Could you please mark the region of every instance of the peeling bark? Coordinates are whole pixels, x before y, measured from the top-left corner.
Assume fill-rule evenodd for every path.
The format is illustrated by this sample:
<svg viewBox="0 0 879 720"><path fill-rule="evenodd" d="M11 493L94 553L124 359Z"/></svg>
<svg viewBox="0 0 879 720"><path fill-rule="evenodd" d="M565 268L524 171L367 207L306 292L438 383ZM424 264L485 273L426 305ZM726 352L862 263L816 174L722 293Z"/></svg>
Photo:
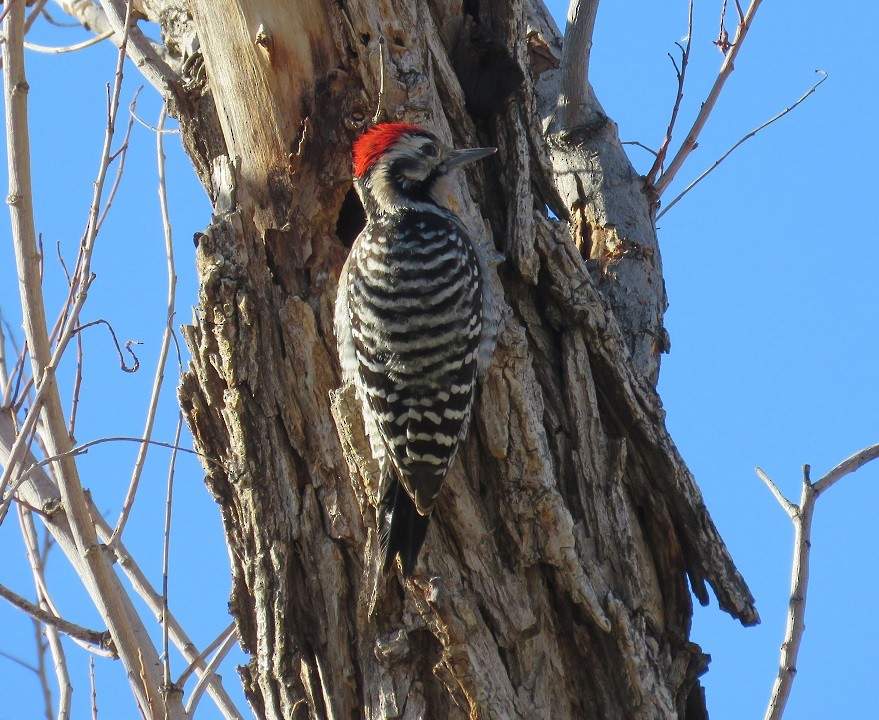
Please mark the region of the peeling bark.
<svg viewBox="0 0 879 720"><path fill-rule="evenodd" d="M172 99L192 161L214 202L214 215L198 242L199 306L185 336L193 358L178 393L198 450L219 462L206 465L207 483L221 508L232 563L232 609L249 663L241 672L248 697L259 718L645 718L705 718L704 694L697 681L709 659L689 638L692 591L706 604L710 584L722 608L747 625L759 621L752 598L711 521L697 486L667 432L655 387L659 353L668 346L662 322L665 300L651 201L621 150L612 121L572 128L554 125L552 55L560 51L558 33L537 0L480 3L476 21L502 40L523 72L523 86L490 117L472 118L449 54L470 4L455 0L409 0L282 3L278 0L190 0L193 21L165 12L165 42L187 50L180 93ZM386 39L384 102L389 117L424 125L457 145L497 145L499 153L469 174L457 197L460 213L482 234L486 252L500 251L506 258L491 278L498 295L499 343L476 408L475 423L443 490L413 582L378 575L375 524L377 475L351 388L341 388L332 327L333 300L352 225L350 143L376 109L380 36Z"/></svg>

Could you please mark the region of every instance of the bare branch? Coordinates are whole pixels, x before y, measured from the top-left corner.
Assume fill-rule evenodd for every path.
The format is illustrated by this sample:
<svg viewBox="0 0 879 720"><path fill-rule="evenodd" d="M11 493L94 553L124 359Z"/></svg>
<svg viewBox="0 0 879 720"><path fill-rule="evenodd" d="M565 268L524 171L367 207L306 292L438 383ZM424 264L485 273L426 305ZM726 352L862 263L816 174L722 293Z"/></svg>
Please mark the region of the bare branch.
<svg viewBox="0 0 879 720"><path fill-rule="evenodd" d="M119 566L131 583L134 590L145 602L151 613L157 617L162 617L162 596L154 588L127 549L120 537L113 546L108 545L113 530L92 502L91 508L99 534L114 554ZM173 614L169 611L166 618L170 631L170 637L187 662L195 665L200 678L206 671L207 665L191 640ZM237 709L225 690L218 676L214 675L209 682L208 690L220 711L227 720L243 720L243 714Z"/></svg>
<svg viewBox="0 0 879 720"><path fill-rule="evenodd" d="M0 308L0 388L4 388L4 402L5 400L6 390L9 385L9 379L6 352L6 339L3 330L4 320L2 312L2 308Z"/></svg>
<svg viewBox="0 0 879 720"><path fill-rule="evenodd" d="M679 69L672 55L668 54L675 68L678 85L675 102L672 111L665 137L656 156L655 160L646 177L648 183L653 184L664 167L664 163L671 141L677 118L683 98L686 73L689 61L693 30L693 18L694 0L690 0L688 14L688 27L685 47L678 46L681 50L681 65Z"/></svg>
<svg viewBox="0 0 879 720"><path fill-rule="evenodd" d="M729 36L725 23L727 7L727 0L723 0L718 33L718 37L713 42L725 56L733 44L729 40ZM741 22L742 18L741 9L736 0L736 4L739 9L739 21Z"/></svg>
<svg viewBox="0 0 879 720"><path fill-rule="evenodd" d="M192 716L202 696L208 682L215 674L217 669L222 661L237 641L237 637L233 629L228 635L206 667L203 674L196 685L193 689L186 707L187 713Z"/></svg>
<svg viewBox="0 0 879 720"><path fill-rule="evenodd" d="M215 650L220 645L225 642L229 635L234 633L235 629L235 625L233 621L207 646L199 653L175 682L174 685L180 688L184 687L191 674L197 669L197 665Z"/></svg>
<svg viewBox="0 0 879 720"><path fill-rule="evenodd" d="M714 108L726 81L733 71L735 60L741 48L762 0L752 0L747 11L737 26L737 31L729 51L725 56L717 77L694 122L684 141L667 169L657 180L654 187L657 196L661 196L678 172L689 155L697 146L699 136Z"/></svg>
<svg viewBox="0 0 879 720"><path fill-rule="evenodd" d="M757 467L755 470L757 474L767 486L790 518L794 519L798 511L798 507L786 499L784 495L772 480L761 468Z"/></svg>
<svg viewBox="0 0 879 720"><path fill-rule="evenodd" d="M814 485L815 494L820 494L824 492L845 476L856 471L866 464L878 458L879 458L879 444L875 444L862 450L843 461L820 479Z"/></svg>
<svg viewBox="0 0 879 720"><path fill-rule="evenodd" d="M28 32L36 20L41 14L48 0L38 0L33 5L29 14L25 22L25 33Z"/></svg>
<svg viewBox="0 0 879 720"><path fill-rule="evenodd" d="M786 115L797 107L809 97L828 78L828 74L822 70L815 70L823 77L794 103L783 110L745 135L671 201L657 216L657 220L665 214L699 183L716 168L741 145L761 131Z"/></svg>
<svg viewBox="0 0 879 720"><path fill-rule="evenodd" d="M562 74L560 83L561 95L559 102L561 109L561 127L563 131L587 124L589 120L589 63L592 45L592 39L599 0L570 0L567 16L567 25L563 42L560 69Z"/></svg>
<svg viewBox="0 0 879 720"><path fill-rule="evenodd" d="M621 141L621 145L631 145L636 146L648 152L655 157L659 156L658 155L658 151L654 150L648 146L638 141Z"/></svg>
<svg viewBox="0 0 879 720"><path fill-rule="evenodd" d="M164 667L164 686L167 692L172 687L169 646L169 627L166 621L168 614L168 592L171 524L173 492L176 461L176 449L171 454L168 473L162 561L162 628ZM174 444L177 445L182 431L183 421L183 414L179 411Z"/></svg>
<svg viewBox="0 0 879 720"><path fill-rule="evenodd" d="M26 551L34 579L40 605L44 609L60 618L61 614L50 596L44 575L45 557L40 550L35 525L30 511L19 505L19 520Z"/></svg>
<svg viewBox="0 0 879 720"><path fill-rule="evenodd" d="M82 330L100 324L106 325L111 335L119 357L121 369L127 373L135 373L139 368L139 360L137 356L131 349L131 345L141 345L143 342L130 340L125 342L125 349L132 357L135 363L130 367L127 366L118 340L112 325L107 321L103 319L98 319L81 325L73 329L72 333L78 333Z"/></svg>
<svg viewBox="0 0 879 720"><path fill-rule="evenodd" d="M785 499L775 485L758 468L758 472L788 512L794 524L794 556L791 578L791 587L787 621L778 672L774 682L764 720L781 720L790 695L797 670L798 655L805 629L805 616L808 588L810 555L812 547L811 530L816 502L821 493L847 475L879 457L879 443L859 451L842 462L814 484L810 481L810 465L804 465L802 469L802 489L800 502L798 506Z"/></svg>
<svg viewBox="0 0 879 720"><path fill-rule="evenodd" d="M119 148L112 154L111 159L119 158L119 162L116 169L115 177L103 209L97 222L97 229L100 230L111 208L121 181L124 172L127 155L133 124L133 116L130 115L123 141ZM135 92L129 108L136 108L136 103L143 86L140 86Z"/></svg>
<svg viewBox="0 0 879 720"><path fill-rule="evenodd" d="M54 626L66 634L79 639L89 645L108 650L113 648L112 641L108 632L98 632L65 620L46 611L0 583L0 597L6 600L20 610L43 623Z"/></svg>
<svg viewBox="0 0 879 720"><path fill-rule="evenodd" d="M45 665L45 652L47 648L51 654L60 693L58 707L57 720L70 720L73 687L71 683L64 649L61 643L58 631L53 625L46 625L34 619L39 658L39 666L48 720L52 720L52 696ZM61 616L49 595L45 578L45 568L51 543L47 531L43 551L40 547L32 515L27 509L19 506L19 519L25 544L26 552L36 587L38 603L40 608L57 616ZM46 638L46 644L41 640L44 633Z"/></svg>
<svg viewBox="0 0 879 720"><path fill-rule="evenodd" d="M23 378L27 347L25 343L25 347L16 351L16 362L11 373L8 376L3 392L2 402L0 402L0 408L7 408L16 404L16 398L18 398ZM12 338L11 328L4 319L3 323Z"/></svg>
<svg viewBox="0 0 879 720"><path fill-rule="evenodd" d="M0 525L2 525L12 501L14 499L19 488L27 479L26 473L20 473L13 478L14 473L10 473L8 478L12 481L8 491L5 496L3 494L6 490L6 486L0 483ZM28 451L35 439L37 429L35 425L32 429L25 446ZM16 442L24 436L19 432ZM10 417L15 418L14 412L10 412Z"/></svg>
<svg viewBox="0 0 879 720"><path fill-rule="evenodd" d="M44 625L36 619L31 618L34 634L34 639L37 655L37 664L35 670L41 689L44 706L44 713L47 720L53 720L53 705L52 691L49 681L46 659L47 649L47 644L43 637L43 629L51 627Z"/></svg>
<svg viewBox="0 0 879 720"><path fill-rule="evenodd" d="M92 706L92 720L97 720L98 718L97 696L94 667L94 657L89 657L89 666L90 686Z"/></svg>
<svg viewBox="0 0 879 720"><path fill-rule="evenodd" d="M45 631L50 651L53 658L53 663L59 688L59 699L57 715L57 720L69 720L71 716L73 687L70 678L67 666L65 653L57 630L51 626L46 626Z"/></svg>
<svg viewBox="0 0 879 720"><path fill-rule="evenodd" d="M153 617L160 617L162 612L161 598L120 539L110 550L123 573L130 581L133 589L143 600ZM58 504L58 491L42 466L32 470L30 482L22 489L31 502L18 499L19 504L45 516ZM170 637L187 662L196 664L199 675L204 672L207 663L198 659L199 651L170 610L166 618L170 629ZM208 690L224 718L228 720L243 720L243 715L236 707L223 686L220 678L216 675L210 680ZM7 462L15 436L9 412L0 415L0 464ZM68 557L77 569L83 560L69 552L74 542L63 529L67 523L56 524L53 519L54 515L50 514L45 520L53 525L53 532L63 531L56 535ZM89 497L89 510L102 542L106 543L111 535L112 529ZM36 465L36 459L27 455L26 462Z"/></svg>
<svg viewBox="0 0 879 720"><path fill-rule="evenodd" d="M96 44L113 36L115 31L109 30L106 32L82 42L66 46L58 47L51 47L25 42L24 45L28 50L46 54L60 54L78 51Z"/></svg>
<svg viewBox="0 0 879 720"><path fill-rule="evenodd" d="M9 495L14 495L14 489L23 482L28 480L33 473L38 469L66 458L86 454L91 447L109 442L130 442L153 445L198 456L210 462L217 462L194 450L180 446L176 444L142 438L118 436L100 438L83 443L74 447L62 454L50 456L32 464L16 481ZM4 503L11 501L8 496Z"/></svg>
<svg viewBox="0 0 879 720"><path fill-rule="evenodd" d="M39 674L39 669L36 667L16 656L10 654L0 650L0 656L1 656L36 674Z"/></svg>
<svg viewBox="0 0 879 720"><path fill-rule="evenodd" d="M133 22L130 15L130 4L122 0L101 0L101 6L106 14L106 18L112 28L120 37L127 36L130 40L125 51L144 76L159 92L163 99L174 93L179 81L178 77L160 56L149 40Z"/></svg>
<svg viewBox="0 0 879 720"><path fill-rule="evenodd" d="M180 134L180 129L161 129L148 123L140 117L136 112L136 97L129 106L129 110L131 115L137 123L154 133L171 134ZM163 105L163 112L166 112L166 107Z"/></svg>
<svg viewBox="0 0 879 720"><path fill-rule="evenodd" d="M791 587L785 638L781 646L781 660L764 720L780 720L790 694L796 672L796 665L805 625L804 621L809 578L809 565L811 546L811 529L816 495L809 479L809 465L804 465L803 470L803 481L800 505L792 518L795 530L794 543L794 556L791 580Z"/></svg>
<svg viewBox="0 0 879 720"><path fill-rule="evenodd" d="M68 425L68 431L71 438L75 437L75 429L79 403L79 398L83 376L84 358L82 335L81 333L76 333L76 349L77 355L71 406L70 417Z"/></svg>
<svg viewBox="0 0 879 720"><path fill-rule="evenodd" d="M151 437L163 382L168 353L173 330L173 320L175 313L177 274L175 269L172 231L168 209L165 172L165 157L163 147L163 132L167 111L163 104L159 119L156 146L158 173L158 192L167 263L167 278L168 284L166 308L166 321L156 367L143 436L148 441ZM121 536L132 508L147 455L149 443L144 441L139 450L117 524L110 541L111 546Z"/></svg>
<svg viewBox="0 0 879 720"><path fill-rule="evenodd" d="M19 519L27 553L36 585L39 604L41 608L57 617L62 617L50 595L45 578L44 571L48 550L52 546L50 533L46 532L43 550L39 550L39 543L35 526L32 515L34 511L19 502ZM112 650L99 648L76 637L70 637L73 641L85 650L93 654L108 658L113 658L117 657ZM46 625L47 632L55 629ZM57 652L52 650L54 658Z"/></svg>

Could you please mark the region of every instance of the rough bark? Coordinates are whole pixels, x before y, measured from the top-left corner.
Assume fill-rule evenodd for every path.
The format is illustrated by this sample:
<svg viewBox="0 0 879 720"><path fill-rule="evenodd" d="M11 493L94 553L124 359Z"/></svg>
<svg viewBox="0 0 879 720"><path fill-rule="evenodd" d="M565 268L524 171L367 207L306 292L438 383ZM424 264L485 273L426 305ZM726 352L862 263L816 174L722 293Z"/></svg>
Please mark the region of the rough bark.
<svg viewBox="0 0 879 720"><path fill-rule="evenodd" d="M612 121L561 126L551 107L559 92L551 58L561 56L560 37L539 0L471 3L460 0L298 0L190 0L191 14L158 2L153 10L169 45L187 49L183 77L171 97L189 154L215 205L210 225L197 237L196 262L201 286L197 312L184 333L193 358L179 395L198 450L218 461L206 465L207 482L222 510L233 572L232 607L243 647L253 658L241 671L249 701L260 718L697 718L705 716L704 694L697 681L709 659L689 638L692 591L706 604L710 584L722 608L747 625L758 621L752 598L707 514L697 486L669 436L655 387L659 351L668 346L661 320L665 301L650 198L621 151ZM440 496L416 576L410 584L376 576L375 471L350 388L341 390L331 324L338 274L358 223L350 172L350 143L376 109L381 36L386 42L384 102L388 117L422 124L458 145L496 145L500 152L461 183L459 209L506 258L493 278L500 301L499 347L480 395L473 428ZM524 83L491 117L472 118L448 51L460 39L466 13L504 43L523 71Z"/></svg>

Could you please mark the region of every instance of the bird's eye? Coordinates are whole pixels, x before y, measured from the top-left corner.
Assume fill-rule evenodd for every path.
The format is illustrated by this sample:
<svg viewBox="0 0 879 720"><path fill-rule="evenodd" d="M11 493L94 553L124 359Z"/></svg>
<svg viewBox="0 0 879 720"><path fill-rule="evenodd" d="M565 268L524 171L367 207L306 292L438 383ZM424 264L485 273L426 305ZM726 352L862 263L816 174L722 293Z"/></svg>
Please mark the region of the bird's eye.
<svg viewBox="0 0 879 720"><path fill-rule="evenodd" d="M422 152L428 157L437 157L438 153L438 149L436 145L432 143L429 143L422 146Z"/></svg>

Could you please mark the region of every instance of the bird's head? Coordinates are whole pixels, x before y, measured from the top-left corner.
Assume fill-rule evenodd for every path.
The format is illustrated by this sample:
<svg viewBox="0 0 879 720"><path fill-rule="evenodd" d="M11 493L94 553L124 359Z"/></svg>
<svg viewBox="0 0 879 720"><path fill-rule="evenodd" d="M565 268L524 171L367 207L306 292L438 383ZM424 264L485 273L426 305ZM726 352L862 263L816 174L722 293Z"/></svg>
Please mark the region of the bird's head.
<svg viewBox="0 0 879 720"><path fill-rule="evenodd" d="M355 184L368 214L391 213L407 208L416 209L426 204L444 206L450 193L445 181L451 171L495 152L495 148L452 149L448 147L433 134L417 126L401 123L380 123L370 128L355 141L353 148L353 160Z"/></svg>

